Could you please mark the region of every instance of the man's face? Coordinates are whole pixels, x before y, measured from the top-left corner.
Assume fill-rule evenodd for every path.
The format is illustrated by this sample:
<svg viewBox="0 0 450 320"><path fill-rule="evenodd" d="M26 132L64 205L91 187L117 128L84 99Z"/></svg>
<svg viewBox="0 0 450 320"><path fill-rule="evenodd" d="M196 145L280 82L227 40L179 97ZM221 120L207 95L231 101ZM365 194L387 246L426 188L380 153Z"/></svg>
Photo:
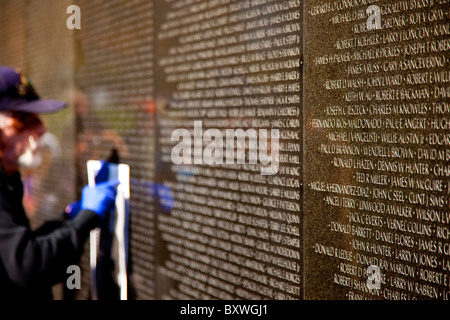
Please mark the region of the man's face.
<svg viewBox="0 0 450 320"><path fill-rule="evenodd" d="M8 115L5 120L3 125L1 141L1 155L2 153L1 162L4 169L9 175L19 170L19 158L30 148L30 144L33 140L37 143L39 139L46 131L44 126L37 116L30 114L29 117L34 117L33 119L23 118L19 119L13 116Z"/></svg>

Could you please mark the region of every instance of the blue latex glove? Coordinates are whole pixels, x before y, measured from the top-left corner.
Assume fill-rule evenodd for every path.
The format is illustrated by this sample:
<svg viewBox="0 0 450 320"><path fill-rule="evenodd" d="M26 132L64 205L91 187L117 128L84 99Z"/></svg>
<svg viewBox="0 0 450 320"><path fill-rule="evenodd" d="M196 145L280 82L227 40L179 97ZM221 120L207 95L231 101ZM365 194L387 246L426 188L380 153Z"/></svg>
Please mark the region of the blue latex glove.
<svg viewBox="0 0 450 320"><path fill-rule="evenodd" d="M100 160L101 164L101 168L100 169L96 175L95 180L96 184L98 184L107 181L109 173L109 163L102 160ZM81 200L79 200L71 203L65 208L65 212L68 218L70 219L74 219L77 215L79 212L81 208Z"/></svg>
<svg viewBox="0 0 450 320"><path fill-rule="evenodd" d="M114 206L117 189L119 182L118 180L114 180L105 182L99 184L94 187L85 186L82 191L81 210L90 210L94 212L99 215L101 219L104 219L109 212Z"/></svg>

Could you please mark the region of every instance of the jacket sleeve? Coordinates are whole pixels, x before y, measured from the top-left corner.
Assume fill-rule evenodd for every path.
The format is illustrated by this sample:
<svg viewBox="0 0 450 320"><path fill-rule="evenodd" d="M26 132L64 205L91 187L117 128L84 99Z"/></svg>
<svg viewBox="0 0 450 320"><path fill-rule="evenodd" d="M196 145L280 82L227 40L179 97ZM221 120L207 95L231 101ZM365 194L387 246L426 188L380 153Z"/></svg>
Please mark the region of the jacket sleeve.
<svg viewBox="0 0 450 320"><path fill-rule="evenodd" d="M0 206L0 263L2 263L11 281L18 286L25 287L45 284L50 285L62 280L67 276L66 271L68 266L77 263L83 250L84 244L89 234L89 230L99 225L99 217L93 212L88 210L84 210L79 213L75 219L64 222L59 227L55 228L48 232L33 231L26 225L21 224L15 221L13 213L7 212L6 208Z"/></svg>

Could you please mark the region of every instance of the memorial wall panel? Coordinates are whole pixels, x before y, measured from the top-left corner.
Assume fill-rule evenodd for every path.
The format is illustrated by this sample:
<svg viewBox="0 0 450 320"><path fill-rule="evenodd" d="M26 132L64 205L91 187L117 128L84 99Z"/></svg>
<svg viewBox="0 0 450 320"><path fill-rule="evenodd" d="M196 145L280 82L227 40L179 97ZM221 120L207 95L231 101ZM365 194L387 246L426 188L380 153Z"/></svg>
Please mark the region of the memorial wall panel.
<svg viewBox="0 0 450 320"><path fill-rule="evenodd" d="M86 160L107 159L117 153L121 162L131 165L129 267L129 299L450 299L450 56L450 2L446 0L142 0L50 1L0 0L0 63L24 68L42 96L70 101L68 110L44 119L60 144L59 158L46 157L38 172L25 172L26 199L25 205L34 226L58 213L66 203L80 197L78 193L87 182ZM87 249L81 260L82 273L81 290L72 291L76 299L90 299L89 257ZM66 7L73 3L81 8L81 30L66 29Z"/></svg>
<svg viewBox="0 0 450 320"><path fill-rule="evenodd" d="M26 40L27 28L25 10L25 0L1 0L0 3L1 8L0 13L1 28L0 29L0 41L1 45L0 56L0 62L3 65L8 65L20 68L25 68L26 64Z"/></svg>
<svg viewBox="0 0 450 320"><path fill-rule="evenodd" d="M153 1L78 1L83 13L82 28L77 34L77 74L76 81L78 88L75 99L77 118L77 159L80 188L87 183L86 161L90 159L100 159L107 160L116 149L120 162L130 164L130 216L129 295L130 299L153 299L155 294L155 232L154 221L153 182L155 169L154 130L154 118L153 31ZM89 274L85 273L83 288L89 289ZM89 258L87 253L84 257L84 266L88 268Z"/></svg>
<svg viewBox="0 0 450 320"><path fill-rule="evenodd" d="M356 1L306 1L305 16L305 209L305 299L449 299L450 256L449 163L450 158L449 59L449 5L447 1L373 1L360 0Z"/></svg>
<svg viewBox="0 0 450 320"><path fill-rule="evenodd" d="M301 67L301 1L246 1L210 0L206 1L157 1L155 11L156 61L158 132L157 148L158 166L156 172L160 193L157 221L158 241L157 278L158 298L167 299L300 299L302 294L301 219L302 154Z"/></svg>

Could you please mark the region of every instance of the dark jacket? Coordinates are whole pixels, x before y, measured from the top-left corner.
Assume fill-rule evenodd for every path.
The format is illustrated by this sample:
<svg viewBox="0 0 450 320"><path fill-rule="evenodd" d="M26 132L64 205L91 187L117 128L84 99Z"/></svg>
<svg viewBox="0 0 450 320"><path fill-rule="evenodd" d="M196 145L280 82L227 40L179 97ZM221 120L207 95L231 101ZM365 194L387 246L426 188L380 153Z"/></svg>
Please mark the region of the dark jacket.
<svg viewBox="0 0 450 320"><path fill-rule="evenodd" d="M11 176L6 175L0 165L0 301L6 299L35 300L52 298L51 286L58 282L65 281L71 274L66 274L68 265L77 264L90 230L99 225L99 218L93 211L83 210L72 220L55 221L45 224L37 230L31 230L22 204L23 188L19 172Z"/></svg>

